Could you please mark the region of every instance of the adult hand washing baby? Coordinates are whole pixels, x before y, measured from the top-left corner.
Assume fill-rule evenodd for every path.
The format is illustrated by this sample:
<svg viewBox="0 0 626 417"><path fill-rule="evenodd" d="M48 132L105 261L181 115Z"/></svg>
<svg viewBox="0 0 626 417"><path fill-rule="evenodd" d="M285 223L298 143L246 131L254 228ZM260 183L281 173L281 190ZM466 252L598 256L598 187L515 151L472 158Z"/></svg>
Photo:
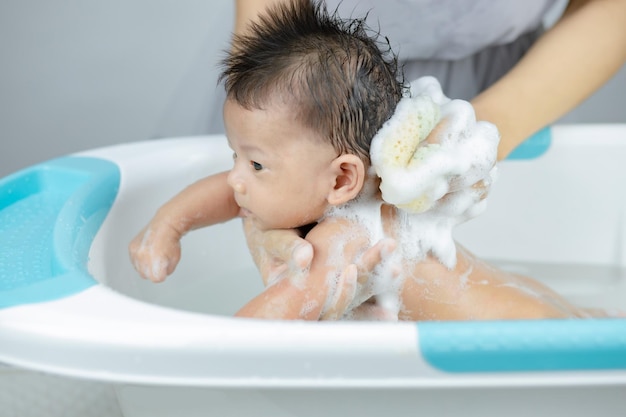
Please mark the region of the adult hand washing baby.
<svg viewBox="0 0 626 417"><path fill-rule="evenodd" d="M225 64L227 98L224 111L228 140L236 155L234 170L204 179L189 187L160 209L146 229L131 243L131 255L139 273L158 282L173 270L180 256L179 239L189 230L243 215L249 243L268 289L241 309L238 315L251 317L317 319L326 318L431 319L575 317L588 315L537 282L494 269L455 244L450 235L454 225L479 213L492 178L498 135L493 125L475 121L474 110L467 102L446 99L434 78L422 78L411 85L412 94L402 99L402 86L396 80L394 60L383 60L374 40L364 34L363 20L343 21L306 1L272 10L258 25L251 25L249 34L235 38L234 48ZM310 229L302 241L286 230L304 227ZM266 201L269 195L286 195L289 201ZM275 74L264 76L264 64ZM346 115L344 125L337 114Z"/></svg>

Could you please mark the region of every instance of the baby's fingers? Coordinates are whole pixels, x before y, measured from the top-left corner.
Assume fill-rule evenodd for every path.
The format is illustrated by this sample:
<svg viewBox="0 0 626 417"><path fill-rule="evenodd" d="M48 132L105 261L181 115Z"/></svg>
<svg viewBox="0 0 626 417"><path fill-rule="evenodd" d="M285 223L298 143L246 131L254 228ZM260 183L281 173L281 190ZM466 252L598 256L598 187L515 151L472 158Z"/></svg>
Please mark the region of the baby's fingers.
<svg viewBox="0 0 626 417"><path fill-rule="evenodd" d="M176 239L159 238L154 236L149 228L134 238L129 245L129 254L134 267L141 277L156 283L164 281L174 270L180 258L180 242Z"/></svg>
<svg viewBox="0 0 626 417"><path fill-rule="evenodd" d="M133 264L135 268L141 277L149 280L156 283L163 282L166 278L172 271L167 260L162 258L160 259L155 259L147 261L137 260L134 261Z"/></svg>

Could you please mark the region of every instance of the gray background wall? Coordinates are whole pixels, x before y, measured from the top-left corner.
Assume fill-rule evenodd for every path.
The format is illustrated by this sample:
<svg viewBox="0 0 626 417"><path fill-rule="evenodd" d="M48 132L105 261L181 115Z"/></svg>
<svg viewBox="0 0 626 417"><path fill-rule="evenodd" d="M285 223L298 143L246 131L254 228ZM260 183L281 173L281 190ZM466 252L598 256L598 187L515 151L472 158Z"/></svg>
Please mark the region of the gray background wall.
<svg viewBox="0 0 626 417"><path fill-rule="evenodd" d="M175 104L181 101L209 102L214 91L217 74L216 64L227 46L233 20L233 3L229 0L0 0L0 177L26 166L54 157L85 149L173 134L194 134L195 128L184 130L176 127L193 125L197 115L182 112ZM566 122L626 122L626 67L622 69L610 83L562 120ZM203 79L207 82L197 87L203 94L190 91L190 80Z"/></svg>
<svg viewBox="0 0 626 417"><path fill-rule="evenodd" d="M170 103L199 59L206 61L206 75L214 87L217 76L215 66L221 51L227 47L233 20L233 1L225 0L0 0L0 177L27 165L72 152L118 143L152 138L157 135L165 113L170 114Z"/></svg>

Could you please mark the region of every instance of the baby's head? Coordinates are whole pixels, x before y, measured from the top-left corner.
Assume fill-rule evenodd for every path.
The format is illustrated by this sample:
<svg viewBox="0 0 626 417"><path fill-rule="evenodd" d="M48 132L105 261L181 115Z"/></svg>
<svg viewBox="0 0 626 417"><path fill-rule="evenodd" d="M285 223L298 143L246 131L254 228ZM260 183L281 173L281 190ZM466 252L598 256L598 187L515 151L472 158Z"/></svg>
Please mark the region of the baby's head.
<svg viewBox="0 0 626 417"><path fill-rule="evenodd" d="M356 197L361 191L369 164L370 142L376 133L391 116L404 91L402 83L397 78L395 56L379 50L376 36L369 35L362 19L346 21L328 14L325 6L305 0L295 0L289 4L270 9L248 28L245 35L235 37L222 74L227 94L224 110L226 133L236 158L228 179L243 214L257 220L257 227L261 229L298 227L318 220L330 206L340 205Z"/></svg>
<svg viewBox="0 0 626 417"><path fill-rule="evenodd" d="M304 127L313 131L333 146L338 155L347 153L359 156L365 163L369 163L370 140L391 116L404 91L403 82L398 79L397 60L386 43L381 46L377 33L371 33L363 19L342 20L336 15L329 14L323 2L314 2L307 0L294 0L290 3L268 9L256 23L252 23L244 35L235 36L229 56L223 62L224 69L221 77L224 81L228 99L247 109L264 109L270 106L285 105L293 111L292 117Z"/></svg>

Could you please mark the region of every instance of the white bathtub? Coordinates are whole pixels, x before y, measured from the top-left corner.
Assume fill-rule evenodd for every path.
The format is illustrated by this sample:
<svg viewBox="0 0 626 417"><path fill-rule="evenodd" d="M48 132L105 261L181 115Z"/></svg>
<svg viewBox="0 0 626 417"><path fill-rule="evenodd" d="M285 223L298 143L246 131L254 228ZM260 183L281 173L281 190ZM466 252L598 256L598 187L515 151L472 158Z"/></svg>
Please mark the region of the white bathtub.
<svg viewBox="0 0 626 417"><path fill-rule="evenodd" d="M229 316L263 288L244 243L238 220L192 233L183 239L183 259L175 274L159 286L139 279L128 262L127 244L160 205L187 184L204 175L229 168L232 160L223 136L150 141L94 150L37 165L0 181L0 361L12 367L113 384L125 417L192 416L253 416L508 415L623 415L626 405L626 319L442 323L305 323L234 319ZM534 276L581 305L626 310L626 125L565 125L552 127L548 150L536 158L503 161L486 213L458 229L457 239L477 253L507 268Z"/></svg>

